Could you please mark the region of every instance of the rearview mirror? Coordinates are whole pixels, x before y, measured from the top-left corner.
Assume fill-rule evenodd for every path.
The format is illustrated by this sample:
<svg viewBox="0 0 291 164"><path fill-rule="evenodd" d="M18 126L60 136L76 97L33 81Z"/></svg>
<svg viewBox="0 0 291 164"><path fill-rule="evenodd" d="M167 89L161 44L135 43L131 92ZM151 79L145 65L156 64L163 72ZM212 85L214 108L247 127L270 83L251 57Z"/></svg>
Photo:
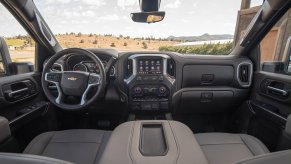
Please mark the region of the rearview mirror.
<svg viewBox="0 0 291 164"><path fill-rule="evenodd" d="M134 22L145 23L152 23L159 22L163 20L165 16L165 12L140 12L136 13L131 13L131 17Z"/></svg>

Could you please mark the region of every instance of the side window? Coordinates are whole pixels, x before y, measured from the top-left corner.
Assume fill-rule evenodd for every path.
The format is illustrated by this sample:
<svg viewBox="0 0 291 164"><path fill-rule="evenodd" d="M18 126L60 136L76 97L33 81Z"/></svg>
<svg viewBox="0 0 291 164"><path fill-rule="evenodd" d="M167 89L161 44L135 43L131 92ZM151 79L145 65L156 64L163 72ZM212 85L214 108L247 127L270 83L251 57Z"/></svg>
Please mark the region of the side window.
<svg viewBox="0 0 291 164"><path fill-rule="evenodd" d="M290 56L291 50L291 9L289 9L289 10L276 24L260 43L260 50L261 54L260 58L261 64L261 70L264 71L276 73L287 74L291 74Z"/></svg>
<svg viewBox="0 0 291 164"><path fill-rule="evenodd" d="M0 75L12 75L26 73L34 71L35 55L35 41L31 38L20 24L6 8L0 2L0 37L1 43L0 50L1 48L0 65Z"/></svg>

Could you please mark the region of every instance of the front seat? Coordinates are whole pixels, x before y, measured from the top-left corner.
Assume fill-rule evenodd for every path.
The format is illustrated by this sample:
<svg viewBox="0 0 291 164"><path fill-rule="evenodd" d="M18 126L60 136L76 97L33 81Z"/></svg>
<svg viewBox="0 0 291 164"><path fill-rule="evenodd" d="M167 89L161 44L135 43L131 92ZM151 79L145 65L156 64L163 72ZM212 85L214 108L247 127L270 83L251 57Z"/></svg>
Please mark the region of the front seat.
<svg viewBox="0 0 291 164"><path fill-rule="evenodd" d="M256 138L252 136L245 134L241 134L219 133L199 133L194 135L195 136L203 151L210 164L230 164L235 163L242 160L248 159L253 157L270 153L266 146L262 142Z"/></svg>
<svg viewBox="0 0 291 164"><path fill-rule="evenodd" d="M33 139L29 145L28 145L24 151L25 154L30 154L44 156L62 160L67 161L78 164L89 164L98 163L99 158L102 154L108 140L111 134L111 131L94 130L82 129L76 130L66 130L62 131L48 132L41 134Z"/></svg>

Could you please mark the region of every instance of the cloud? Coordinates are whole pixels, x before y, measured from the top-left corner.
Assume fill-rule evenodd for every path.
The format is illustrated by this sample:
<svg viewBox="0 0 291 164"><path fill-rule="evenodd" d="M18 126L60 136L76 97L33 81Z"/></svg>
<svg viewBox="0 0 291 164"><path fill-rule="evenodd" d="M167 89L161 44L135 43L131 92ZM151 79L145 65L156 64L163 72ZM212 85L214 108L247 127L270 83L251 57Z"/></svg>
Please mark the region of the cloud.
<svg viewBox="0 0 291 164"><path fill-rule="evenodd" d="M86 11L82 13L82 16L88 17L92 17L96 16L96 13L90 10L88 11Z"/></svg>
<svg viewBox="0 0 291 164"><path fill-rule="evenodd" d="M84 3L88 5L101 6L106 5L106 4L104 0L83 0Z"/></svg>
<svg viewBox="0 0 291 164"><path fill-rule="evenodd" d="M133 6L138 4L138 0L118 0L117 2L117 6L121 7L123 10L127 8L128 7Z"/></svg>
<svg viewBox="0 0 291 164"><path fill-rule="evenodd" d="M166 6L165 4L165 9L173 9L177 8L181 5L181 1L179 0L175 0L174 2L170 3L169 2Z"/></svg>
<svg viewBox="0 0 291 164"><path fill-rule="evenodd" d="M111 21L115 21L120 19L121 18L117 15L115 14L112 14L108 15L102 16L101 15L100 20Z"/></svg>

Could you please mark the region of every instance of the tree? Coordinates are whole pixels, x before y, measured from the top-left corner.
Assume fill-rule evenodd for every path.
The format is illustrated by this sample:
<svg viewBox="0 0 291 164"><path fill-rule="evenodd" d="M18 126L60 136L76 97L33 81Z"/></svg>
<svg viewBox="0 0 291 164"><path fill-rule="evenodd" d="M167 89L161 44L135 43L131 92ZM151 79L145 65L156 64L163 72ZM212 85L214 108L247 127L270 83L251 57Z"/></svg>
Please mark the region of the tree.
<svg viewBox="0 0 291 164"><path fill-rule="evenodd" d="M94 35L91 33L90 32L89 37L92 37Z"/></svg>

